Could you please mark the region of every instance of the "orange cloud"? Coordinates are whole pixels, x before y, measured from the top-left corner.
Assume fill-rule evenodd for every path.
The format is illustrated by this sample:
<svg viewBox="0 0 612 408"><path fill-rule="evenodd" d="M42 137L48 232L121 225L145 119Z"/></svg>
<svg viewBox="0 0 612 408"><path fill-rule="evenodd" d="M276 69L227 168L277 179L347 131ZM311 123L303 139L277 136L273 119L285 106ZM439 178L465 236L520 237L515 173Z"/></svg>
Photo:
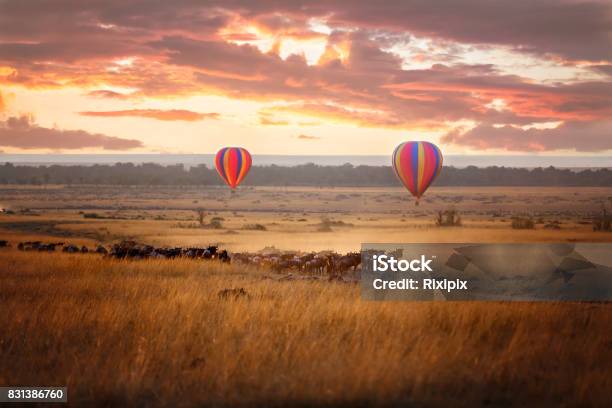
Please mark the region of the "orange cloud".
<svg viewBox="0 0 612 408"><path fill-rule="evenodd" d="M0 68L0 83L31 88L78 88L91 91L88 96L124 100L214 94L231 98L269 102L275 105L268 110L315 118L318 123L341 122L357 126L413 130L417 128L446 129L446 123L465 120L484 126L477 144L484 146L486 126L511 126L505 132L537 138L540 132L516 133L513 128L535 122L564 121L568 123L598 121L612 117L612 51L608 20L611 8L606 2L565 2L542 0L541 8L551 24L543 24L528 2L502 4L485 0L471 0L461 7L440 7L427 2L396 2L382 7L363 0L330 2L209 2L205 5L191 2L161 2L145 7L125 7L117 0L96 3L62 3L49 7L32 7L23 2L0 8ZM537 81L515 75L507 75L492 61L466 63L475 57L460 54L462 46L478 50L513 50L576 72L576 76L561 83ZM129 116L188 121L218 118L216 113L132 109L106 112L81 112L88 116L107 117ZM278 54L284 43L304 44L310 41L321 54L317 65L294 53L283 59ZM426 47L420 50L420 41L445 43L438 64L421 69L409 69L410 62L431 58ZM258 118L261 125L286 125L291 122L270 116ZM553 148L555 143L517 144ZM129 95L104 89L132 89ZM272 52L262 52L259 47L271 46ZM516 60L517 68L527 65L525 61ZM490 105L495 100L503 100L503 105ZM590 69L591 77L579 77ZM451 141L461 141L456 134Z"/></svg>
<svg viewBox="0 0 612 408"><path fill-rule="evenodd" d="M259 119L259 124L266 126L286 126L290 124L288 120L282 120L274 118L272 114L269 112L261 111L258 113Z"/></svg>
<svg viewBox="0 0 612 408"><path fill-rule="evenodd" d="M264 117L260 117L258 122L262 125L267 126L285 126L289 125L289 121L283 120L275 120Z"/></svg>
<svg viewBox="0 0 612 408"><path fill-rule="evenodd" d="M165 121L197 121L207 119L218 119L220 115L219 113L202 113L185 110L176 110L140 109L134 109L130 110L106 111L89 111L79 112L80 115L98 117L141 117L155 119Z"/></svg>
<svg viewBox="0 0 612 408"><path fill-rule="evenodd" d="M302 134L301 134L297 136L298 139L307 140L316 140L321 139L321 138L317 136L313 136Z"/></svg>
<svg viewBox="0 0 612 408"><path fill-rule="evenodd" d="M396 116L392 111L383 111L360 109L351 110L344 107L328 104L303 103L305 104L293 104L280 106L276 106L267 108L267 112L281 112L310 117L317 118L324 121L354 124L362 127L402 129L400 128L413 128L417 127L422 128L434 129L444 125L425 120L404 119Z"/></svg>

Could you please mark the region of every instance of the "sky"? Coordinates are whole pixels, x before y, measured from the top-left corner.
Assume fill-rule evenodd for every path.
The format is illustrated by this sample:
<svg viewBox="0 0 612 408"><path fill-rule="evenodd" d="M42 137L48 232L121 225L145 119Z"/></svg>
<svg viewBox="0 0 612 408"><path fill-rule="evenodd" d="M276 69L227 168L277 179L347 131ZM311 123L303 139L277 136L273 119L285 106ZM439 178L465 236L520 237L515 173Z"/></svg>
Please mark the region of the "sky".
<svg viewBox="0 0 612 408"><path fill-rule="evenodd" d="M357 155L390 153L397 144L409 140L430 140L448 154L520 154L609 156L612 149L612 1L519 0L507 1L483 0L321 1L219 1L65 0L29 2L0 0L0 153L213 153L223 146L243 146L254 154L312 155L317 154Z"/></svg>

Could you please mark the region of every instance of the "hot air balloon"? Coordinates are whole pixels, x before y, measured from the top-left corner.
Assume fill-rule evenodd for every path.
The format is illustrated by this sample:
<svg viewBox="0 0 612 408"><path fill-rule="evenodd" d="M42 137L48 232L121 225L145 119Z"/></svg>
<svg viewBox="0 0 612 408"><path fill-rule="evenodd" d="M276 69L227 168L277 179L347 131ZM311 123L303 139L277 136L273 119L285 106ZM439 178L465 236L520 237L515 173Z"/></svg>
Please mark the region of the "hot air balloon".
<svg viewBox="0 0 612 408"><path fill-rule="evenodd" d="M215 163L216 168L220 176L230 188L234 189L238 186L247 174L250 169L252 161L250 153L246 149L238 147L226 147L219 150L216 156Z"/></svg>
<svg viewBox="0 0 612 408"><path fill-rule="evenodd" d="M431 143L423 141L417 142L405 142L396 147L392 156L392 165L396 174L405 187L409 190L412 195L416 197L416 205L418 205L420 198L435 179L439 175L442 168L443 158L441 151L437 146Z"/></svg>

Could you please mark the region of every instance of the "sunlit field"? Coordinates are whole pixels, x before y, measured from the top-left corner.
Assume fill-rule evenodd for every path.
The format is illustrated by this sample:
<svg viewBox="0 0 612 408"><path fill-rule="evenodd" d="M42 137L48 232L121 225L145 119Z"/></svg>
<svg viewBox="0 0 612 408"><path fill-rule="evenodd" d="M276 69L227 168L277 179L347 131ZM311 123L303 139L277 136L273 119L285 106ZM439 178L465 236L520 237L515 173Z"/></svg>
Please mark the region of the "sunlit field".
<svg viewBox="0 0 612 408"><path fill-rule="evenodd" d="M309 251L335 250L340 252L357 251L363 242L525 242L612 241L612 234L592 231L592 218L611 205L612 188L431 188L419 207L415 205L409 194L401 188L243 188L234 193L225 188L88 186L44 186L40 187L0 186L0 207L14 209L15 215L0 214L0 237L9 235L58 237L68 241L86 239L91 243L107 244L123 239L131 239L162 246L181 246L215 244L234 251L257 251L269 246L282 250ZM461 227L435 227L436 211L456 210L461 218ZM514 216L529 216L535 221L533 229L512 229L511 223ZM200 224L199 210L203 216Z"/></svg>
<svg viewBox="0 0 612 408"><path fill-rule="evenodd" d="M610 242L612 233L593 230L593 220L610 201L612 189L594 188L433 188L418 208L401 189L246 188L235 193L213 188L51 186L33 187L0 186L0 238L10 245L0 249L0 384L69 386L69 402L85 406L154 406L305 405L526 406L604 406L611 400L612 310L609 303L375 302L362 301L355 281L335 281L260 267L201 260L119 260L97 254L77 254L17 250L19 241L61 242L92 248L129 239L158 246L218 245L234 254L241 251L358 251L363 242ZM452 227L436 225L437 211L455 210L461 221ZM512 227L516 216L533 221L525 228Z"/></svg>
<svg viewBox="0 0 612 408"><path fill-rule="evenodd" d="M265 272L192 260L156 261L118 261L101 258L96 255L34 254L8 249L0 255L0 328L0 383L68 385L70 402L90 406L146 405L151 406L214 405L354 404L461 405L551 405L602 405L609 400L612 378L610 374L612 316L609 304L399 302L375 303L359 299L358 285L307 281L285 281ZM219 297L219 292L228 288L244 288L246 295Z"/></svg>

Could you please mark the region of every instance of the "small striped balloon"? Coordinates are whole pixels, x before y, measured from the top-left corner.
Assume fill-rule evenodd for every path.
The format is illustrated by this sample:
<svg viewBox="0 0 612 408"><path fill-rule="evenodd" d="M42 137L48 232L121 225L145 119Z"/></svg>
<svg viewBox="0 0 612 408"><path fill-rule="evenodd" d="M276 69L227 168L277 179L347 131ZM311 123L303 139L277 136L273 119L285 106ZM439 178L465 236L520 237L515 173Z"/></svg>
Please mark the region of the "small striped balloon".
<svg viewBox="0 0 612 408"><path fill-rule="evenodd" d="M441 151L437 146L431 143L422 141L416 142L405 142L396 147L392 156L392 165L396 174L405 187L409 190L412 195L416 197L417 206L420 198L435 179L439 175L442 168L443 158Z"/></svg>
<svg viewBox="0 0 612 408"><path fill-rule="evenodd" d="M240 184L249 171L252 163L251 155L246 149L238 147L226 147L219 150L216 156L215 163L216 168L220 176L230 188L235 189Z"/></svg>

